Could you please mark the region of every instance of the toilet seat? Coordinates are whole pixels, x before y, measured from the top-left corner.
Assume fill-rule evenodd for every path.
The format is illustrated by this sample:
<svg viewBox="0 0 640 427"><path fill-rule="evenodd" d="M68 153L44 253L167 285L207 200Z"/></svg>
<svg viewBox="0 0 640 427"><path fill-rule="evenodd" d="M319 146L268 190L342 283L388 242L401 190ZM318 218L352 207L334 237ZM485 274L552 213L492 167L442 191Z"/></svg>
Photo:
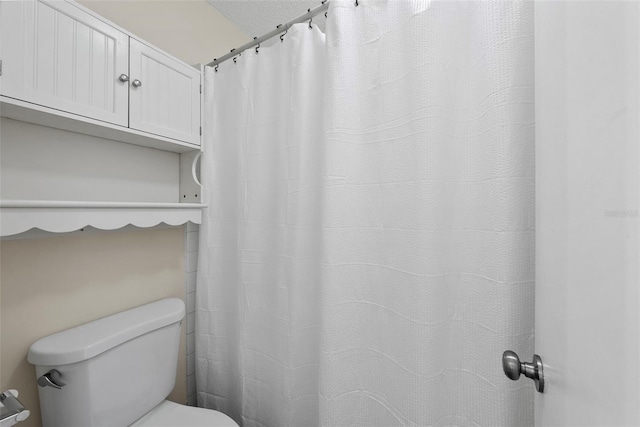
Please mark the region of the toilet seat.
<svg viewBox="0 0 640 427"><path fill-rule="evenodd" d="M238 425L228 416L220 412L208 409L193 407L179 404L165 400L149 412L132 424L130 427L174 427L178 426L185 427L238 427Z"/></svg>

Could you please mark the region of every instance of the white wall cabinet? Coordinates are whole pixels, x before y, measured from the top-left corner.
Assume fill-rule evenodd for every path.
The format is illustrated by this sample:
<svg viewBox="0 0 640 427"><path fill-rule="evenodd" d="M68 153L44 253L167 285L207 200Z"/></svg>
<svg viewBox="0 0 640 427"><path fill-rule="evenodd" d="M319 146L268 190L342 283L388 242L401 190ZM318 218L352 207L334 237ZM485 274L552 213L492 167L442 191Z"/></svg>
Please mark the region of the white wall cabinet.
<svg viewBox="0 0 640 427"><path fill-rule="evenodd" d="M35 228L55 232L66 232L89 226L105 229L119 228L129 224L144 227L154 226L162 222L175 226L190 221L200 224L203 206L195 164L201 149L201 71L157 49L91 11L70 0L0 0L0 110L2 157L0 196L0 236L9 236ZM119 143L123 142L148 148L136 147Z"/></svg>
<svg viewBox="0 0 640 427"><path fill-rule="evenodd" d="M128 85L114 77L121 73L128 73L128 35L83 12L72 4L60 1L48 3L41 1L26 0L22 1L1 1L0 5L2 50L0 56L3 62L1 94L6 96L124 126L128 126Z"/></svg>
<svg viewBox="0 0 640 427"><path fill-rule="evenodd" d="M0 4L0 58L3 67L0 76L0 94L7 113L3 116L79 132L83 132L89 119L123 127L148 134L148 138L142 145L153 146L151 139L160 138L165 142L174 140L200 146L200 71L162 52L147 45L74 3L65 1L31 0L12 1L2 0ZM104 135L94 129L93 135L137 143L137 138L122 138L116 133ZM76 128L67 120L70 116L64 114L77 115ZM18 102L34 104L33 111L28 111L28 107ZM167 144L160 144L157 148L166 149ZM185 151L179 143L177 151ZM49 112L49 117L44 119L43 114Z"/></svg>
<svg viewBox="0 0 640 427"><path fill-rule="evenodd" d="M201 73L192 67L179 63L154 49L132 38L130 42L130 74L131 78L130 101L130 127L134 129L198 144L200 140L200 84Z"/></svg>

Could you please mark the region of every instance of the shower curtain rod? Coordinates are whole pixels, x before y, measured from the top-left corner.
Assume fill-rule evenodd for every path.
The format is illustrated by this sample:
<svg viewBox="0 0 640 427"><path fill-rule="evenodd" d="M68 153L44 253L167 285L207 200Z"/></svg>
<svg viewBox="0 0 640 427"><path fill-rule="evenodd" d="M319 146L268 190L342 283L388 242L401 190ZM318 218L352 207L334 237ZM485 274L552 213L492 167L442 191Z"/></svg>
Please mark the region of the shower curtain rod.
<svg viewBox="0 0 640 427"><path fill-rule="evenodd" d="M307 11L308 12L284 24L278 25L276 29L261 36L255 38L251 41L237 48L233 49L228 53L220 57L215 59L205 66L215 66L242 53L242 52L278 35L287 31L295 24L304 22L327 10L330 2L330 0L323 0L321 5Z"/></svg>

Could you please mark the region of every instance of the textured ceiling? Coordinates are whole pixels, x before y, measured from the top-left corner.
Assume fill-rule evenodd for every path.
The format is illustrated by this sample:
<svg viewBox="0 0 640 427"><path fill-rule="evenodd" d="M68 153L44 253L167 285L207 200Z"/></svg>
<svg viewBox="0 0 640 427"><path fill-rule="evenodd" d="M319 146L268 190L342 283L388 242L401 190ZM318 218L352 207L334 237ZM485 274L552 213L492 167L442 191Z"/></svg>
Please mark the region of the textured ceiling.
<svg viewBox="0 0 640 427"><path fill-rule="evenodd" d="M208 2L242 31L251 37L259 36L272 30L279 24L284 23L305 13L309 8L313 8L320 5L320 0L207 0ZM319 16L314 21L324 32L324 16Z"/></svg>

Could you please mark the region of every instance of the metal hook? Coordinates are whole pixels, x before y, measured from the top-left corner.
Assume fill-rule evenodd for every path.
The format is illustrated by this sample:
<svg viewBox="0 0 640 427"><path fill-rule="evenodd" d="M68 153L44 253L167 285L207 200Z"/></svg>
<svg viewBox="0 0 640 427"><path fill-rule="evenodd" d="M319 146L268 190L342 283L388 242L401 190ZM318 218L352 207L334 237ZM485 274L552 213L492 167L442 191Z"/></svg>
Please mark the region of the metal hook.
<svg viewBox="0 0 640 427"><path fill-rule="evenodd" d="M284 33L280 35L280 41L282 42L284 41L284 37L288 32L288 28L286 28Z"/></svg>
<svg viewBox="0 0 640 427"><path fill-rule="evenodd" d="M326 19L327 17L328 19L327 13L328 15L328 11L326 11L324 15Z"/></svg>
<svg viewBox="0 0 640 427"><path fill-rule="evenodd" d="M255 49L255 53L257 54L259 53L260 43L258 43ZM258 38L256 37L252 38L255 40Z"/></svg>
<svg viewBox="0 0 640 427"><path fill-rule="evenodd" d="M218 72L219 63L216 63L215 68L214 66L214 71L217 72ZM214 61L217 61L217 58L214 58Z"/></svg>
<svg viewBox="0 0 640 427"><path fill-rule="evenodd" d="M309 29L312 29L312 22L313 18L311 17L309 21ZM311 8L309 8L308 11L309 14L311 12Z"/></svg>
<svg viewBox="0 0 640 427"><path fill-rule="evenodd" d="M355 0L355 5L356 7L359 6L359 1L357 0Z"/></svg>

